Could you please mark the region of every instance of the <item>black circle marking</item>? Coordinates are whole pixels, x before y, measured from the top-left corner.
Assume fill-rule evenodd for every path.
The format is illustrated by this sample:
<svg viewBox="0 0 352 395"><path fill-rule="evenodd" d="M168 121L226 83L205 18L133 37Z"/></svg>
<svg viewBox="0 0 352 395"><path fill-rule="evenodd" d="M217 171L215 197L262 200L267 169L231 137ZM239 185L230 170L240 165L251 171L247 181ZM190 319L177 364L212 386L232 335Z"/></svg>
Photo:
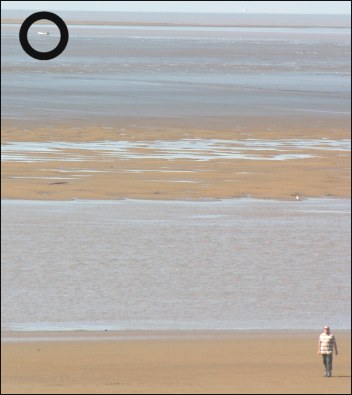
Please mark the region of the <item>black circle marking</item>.
<svg viewBox="0 0 352 395"><path fill-rule="evenodd" d="M41 60L49 60L54 58L61 54L64 50L68 42L69 37L69 33L66 25L64 21L57 15L52 12L38 12L31 15L24 21L20 29L19 35L19 39L22 47L25 52L30 56L36 59ZM49 20L58 26L60 33L60 40L57 46L53 50L46 52L41 52L36 50L29 44L27 34L28 36L28 31L32 24L43 19Z"/></svg>

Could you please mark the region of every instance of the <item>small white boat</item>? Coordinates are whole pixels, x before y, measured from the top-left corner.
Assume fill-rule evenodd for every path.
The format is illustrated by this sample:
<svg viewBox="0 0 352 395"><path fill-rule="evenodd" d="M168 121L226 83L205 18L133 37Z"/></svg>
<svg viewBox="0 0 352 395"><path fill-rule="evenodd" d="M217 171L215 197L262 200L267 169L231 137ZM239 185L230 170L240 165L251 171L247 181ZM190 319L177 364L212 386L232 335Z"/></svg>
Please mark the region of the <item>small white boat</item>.
<svg viewBox="0 0 352 395"><path fill-rule="evenodd" d="M51 33L47 32L39 32L36 34L41 35L48 35Z"/></svg>

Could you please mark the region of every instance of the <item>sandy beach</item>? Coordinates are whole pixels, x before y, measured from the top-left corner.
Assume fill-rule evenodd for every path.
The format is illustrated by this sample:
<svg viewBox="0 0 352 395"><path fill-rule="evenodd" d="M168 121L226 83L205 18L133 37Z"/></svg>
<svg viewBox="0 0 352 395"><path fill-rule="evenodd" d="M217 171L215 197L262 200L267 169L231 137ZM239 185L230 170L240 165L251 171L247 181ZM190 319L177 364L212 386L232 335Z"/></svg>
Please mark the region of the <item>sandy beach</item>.
<svg viewBox="0 0 352 395"><path fill-rule="evenodd" d="M316 353L317 333L309 332L178 332L169 333L145 332L114 333L110 332L90 333L82 332L70 333L22 333L2 334L7 340L2 345L2 381L1 394L28 393L55 394L74 393L200 393L289 394L305 393L314 394L350 394L351 380L350 351L351 347L350 332L335 332L340 354L334 358L334 378L324 378L321 357Z"/></svg>

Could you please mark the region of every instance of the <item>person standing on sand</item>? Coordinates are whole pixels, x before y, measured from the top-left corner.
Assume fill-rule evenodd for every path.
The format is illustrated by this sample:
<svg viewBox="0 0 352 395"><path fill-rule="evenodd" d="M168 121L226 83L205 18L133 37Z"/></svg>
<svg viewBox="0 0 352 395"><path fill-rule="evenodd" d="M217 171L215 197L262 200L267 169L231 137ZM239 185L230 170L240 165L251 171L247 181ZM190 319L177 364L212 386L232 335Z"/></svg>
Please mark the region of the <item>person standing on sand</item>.
<svg viewBox="0 0 352 395"><path fill-rule="evenodd" d="M323 363L325 368L325 372L324 377L332 377L332 369L333 351L335 348L335 354L338 355L337 344L334 335L330 331L329 325L324 327L324 332L320 334L318 344L318 354L321 354L323 358Z"/></svg>

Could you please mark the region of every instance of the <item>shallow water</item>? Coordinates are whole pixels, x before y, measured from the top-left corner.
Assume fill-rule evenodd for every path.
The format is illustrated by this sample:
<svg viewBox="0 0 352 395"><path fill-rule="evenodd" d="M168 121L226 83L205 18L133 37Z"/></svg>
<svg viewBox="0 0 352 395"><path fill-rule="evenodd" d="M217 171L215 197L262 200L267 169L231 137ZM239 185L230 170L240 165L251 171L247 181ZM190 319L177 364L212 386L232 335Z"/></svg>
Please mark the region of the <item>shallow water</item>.
<svg viewBox="0 0 352 395"><path fill-rule="evenodd" d="M338 150L343 154L351 151L350 140L312 139L296 140L298 139L274 140L247 139L242 140L199 139L182 139L171 141L141 141L137 142L125 141L70 142L13 142L2 146L1 161L37 162L52 161L89 161L91 157L91 151L95 151L102 162L110 158L131 159L139 159L156 158L169 160L180 159L190 159L204 161L215 159L279 160L303 159L319 155L319 150ZM316 150L316 155L312 155L308 150Z"/></svg>
<svg viewBox="0 0 352 395"><path fill-rule="evenodd" d="M336 329L350 329L350 201L343 199L311 199L300 201L286 201L240 199L236 200L191 202L185 201L67 201L63 202L17 201L2 201L1 280L2 330L55 330L84 329L88 330L161 329L318 329L327 321Z"/></svg>

